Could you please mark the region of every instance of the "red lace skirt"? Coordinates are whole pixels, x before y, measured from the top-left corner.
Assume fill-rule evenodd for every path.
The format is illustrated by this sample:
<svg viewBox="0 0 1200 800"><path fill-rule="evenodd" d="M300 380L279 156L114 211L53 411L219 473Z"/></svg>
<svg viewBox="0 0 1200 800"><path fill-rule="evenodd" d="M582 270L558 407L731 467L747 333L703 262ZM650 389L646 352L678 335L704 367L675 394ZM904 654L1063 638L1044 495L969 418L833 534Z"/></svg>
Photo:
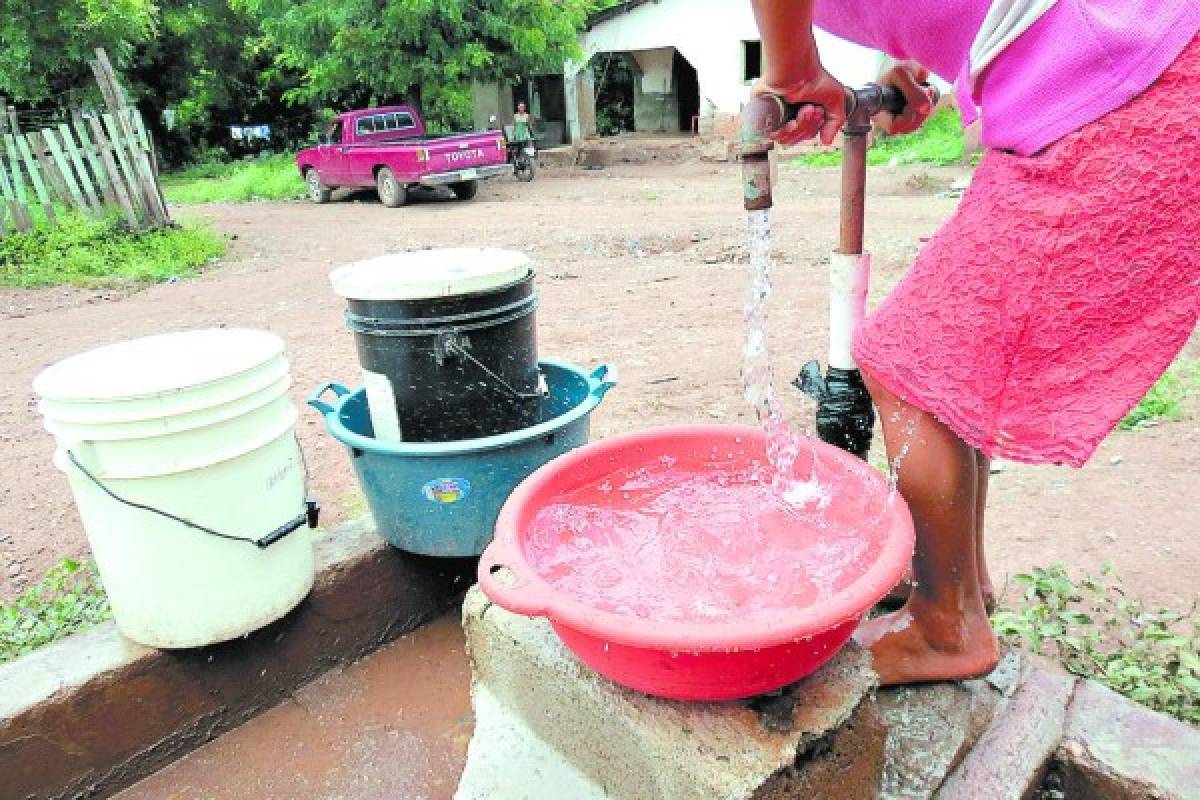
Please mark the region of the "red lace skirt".
<svg viewBox="0 0 1200 800"><path fill-rule="evenodd" d="M925 246L909 274L862 327L853 351L860 367L895 394L939 418L969 444L987 454L1025 462L1082 465L1175 358L1196 326L1200 303L1200 126L1196 112L1200 72L1200 42L1197 38L1155 84L1130 103L1071 134L1031 158L989 150L955 214Z"/></svg>

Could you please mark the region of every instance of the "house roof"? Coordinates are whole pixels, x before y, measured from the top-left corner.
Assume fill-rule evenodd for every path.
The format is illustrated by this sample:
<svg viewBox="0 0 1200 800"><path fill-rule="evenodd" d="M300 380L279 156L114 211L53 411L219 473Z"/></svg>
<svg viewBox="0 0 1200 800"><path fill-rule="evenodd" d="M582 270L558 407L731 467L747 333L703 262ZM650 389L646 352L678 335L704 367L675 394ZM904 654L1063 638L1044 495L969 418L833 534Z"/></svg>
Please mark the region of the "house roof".
<svg viewBox="0 0 1200 800"><path fill-rule="evenodd" d="M638 7L650 2L659 2L659 0L624 0L611 7L591 15L587 21L587 30L591 30L598 25L608 21L631 11Z"/></svg>

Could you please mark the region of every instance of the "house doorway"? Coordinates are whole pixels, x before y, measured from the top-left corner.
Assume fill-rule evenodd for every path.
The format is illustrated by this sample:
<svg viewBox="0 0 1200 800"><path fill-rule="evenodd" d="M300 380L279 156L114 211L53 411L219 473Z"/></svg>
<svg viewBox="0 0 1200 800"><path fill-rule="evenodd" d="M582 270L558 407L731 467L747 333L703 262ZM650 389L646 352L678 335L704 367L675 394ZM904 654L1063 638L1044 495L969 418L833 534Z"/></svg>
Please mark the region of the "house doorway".
<svg viewBox="0 0 1200 800"><path fill-rule="evenodd" d="M676 50L672 64L673 82L677 96L679 113L679 131L690 132L693 128L693 120L697 118L700 112L700 97L698 77L696 70L684 56Z"/></svg>
<svg viewBox="0 0 1200 800"><path fill-rule="evenodd" d="M635 82L640 72L633 57L625 52L597 54L592 61L592 68L595 76L596 112L596 129L599 136L611 136L635 130L634 100L635 96Z"/></svg>

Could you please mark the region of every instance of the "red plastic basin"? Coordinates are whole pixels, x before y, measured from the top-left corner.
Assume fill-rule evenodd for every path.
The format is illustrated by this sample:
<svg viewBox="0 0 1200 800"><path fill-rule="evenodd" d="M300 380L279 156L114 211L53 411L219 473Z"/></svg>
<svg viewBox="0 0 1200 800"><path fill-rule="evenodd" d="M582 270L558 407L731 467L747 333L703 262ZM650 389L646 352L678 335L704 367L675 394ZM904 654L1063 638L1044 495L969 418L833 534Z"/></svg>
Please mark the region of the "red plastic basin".
<svg viewBox="0 0 1200 800"><path fill-rule="evenodd" d="M904 576L913 552L913 522L900 496L888 497L887 480L872 467L843 451L818 441L800 449L794 473L807 478L815 456L822 483L830 487L834 502L850 503L851 514L835 518L849 521L861 508L861 519L847 523L840 536L854 538L858 556L839 572L835 585L819 597L793 606L757 607L751 612L719 619L661 618L652 612L624 613L598 607L576 593L564 591L538 572L529 541L535 518L544 509L595 495L591 487L608 484L615 470L665 463L697 475L711 469L735 469L765 462L766 438L761 429L744 426L706 425L656 428L592 444L560 457L538 470L516 489L499 515L495 538L482 557L479 570L481 588L493 602L518 614L548 618L563 643L588 666L618 684L660 697L691 701L739 699L774 690L801 679L819 667L844 645L866 612ZM653 587L658 592L673 591L670 578ZM796 536L815 534L797 527ZM691 591L681 579L677 591Z"/></svg>

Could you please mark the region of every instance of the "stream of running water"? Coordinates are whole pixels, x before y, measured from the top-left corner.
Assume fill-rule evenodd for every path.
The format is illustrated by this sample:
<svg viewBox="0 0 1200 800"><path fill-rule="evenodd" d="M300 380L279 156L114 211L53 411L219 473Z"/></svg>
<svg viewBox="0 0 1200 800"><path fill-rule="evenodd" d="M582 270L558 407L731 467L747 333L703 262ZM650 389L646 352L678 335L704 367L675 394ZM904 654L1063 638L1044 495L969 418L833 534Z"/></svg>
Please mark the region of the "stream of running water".
<svg viewBox="0 0 1200 800"><path fill-rule="evenodd" d="M807 479L795 476L795 464L803 439L792 431L781 408L774 386L774 377L768 345L769 322L769 303L772 291L771 223L768 209L749 212L748 225L749 257L749 288L744 309L746 336L743 352L742 376L744 397L753 409L768 438L768 457L773 473L773 484L778 495L790 506L799 509L815 505L819 507L829 502L828 490L821 487L816 475L817 455L812 451L812 467Z"/></svg>

